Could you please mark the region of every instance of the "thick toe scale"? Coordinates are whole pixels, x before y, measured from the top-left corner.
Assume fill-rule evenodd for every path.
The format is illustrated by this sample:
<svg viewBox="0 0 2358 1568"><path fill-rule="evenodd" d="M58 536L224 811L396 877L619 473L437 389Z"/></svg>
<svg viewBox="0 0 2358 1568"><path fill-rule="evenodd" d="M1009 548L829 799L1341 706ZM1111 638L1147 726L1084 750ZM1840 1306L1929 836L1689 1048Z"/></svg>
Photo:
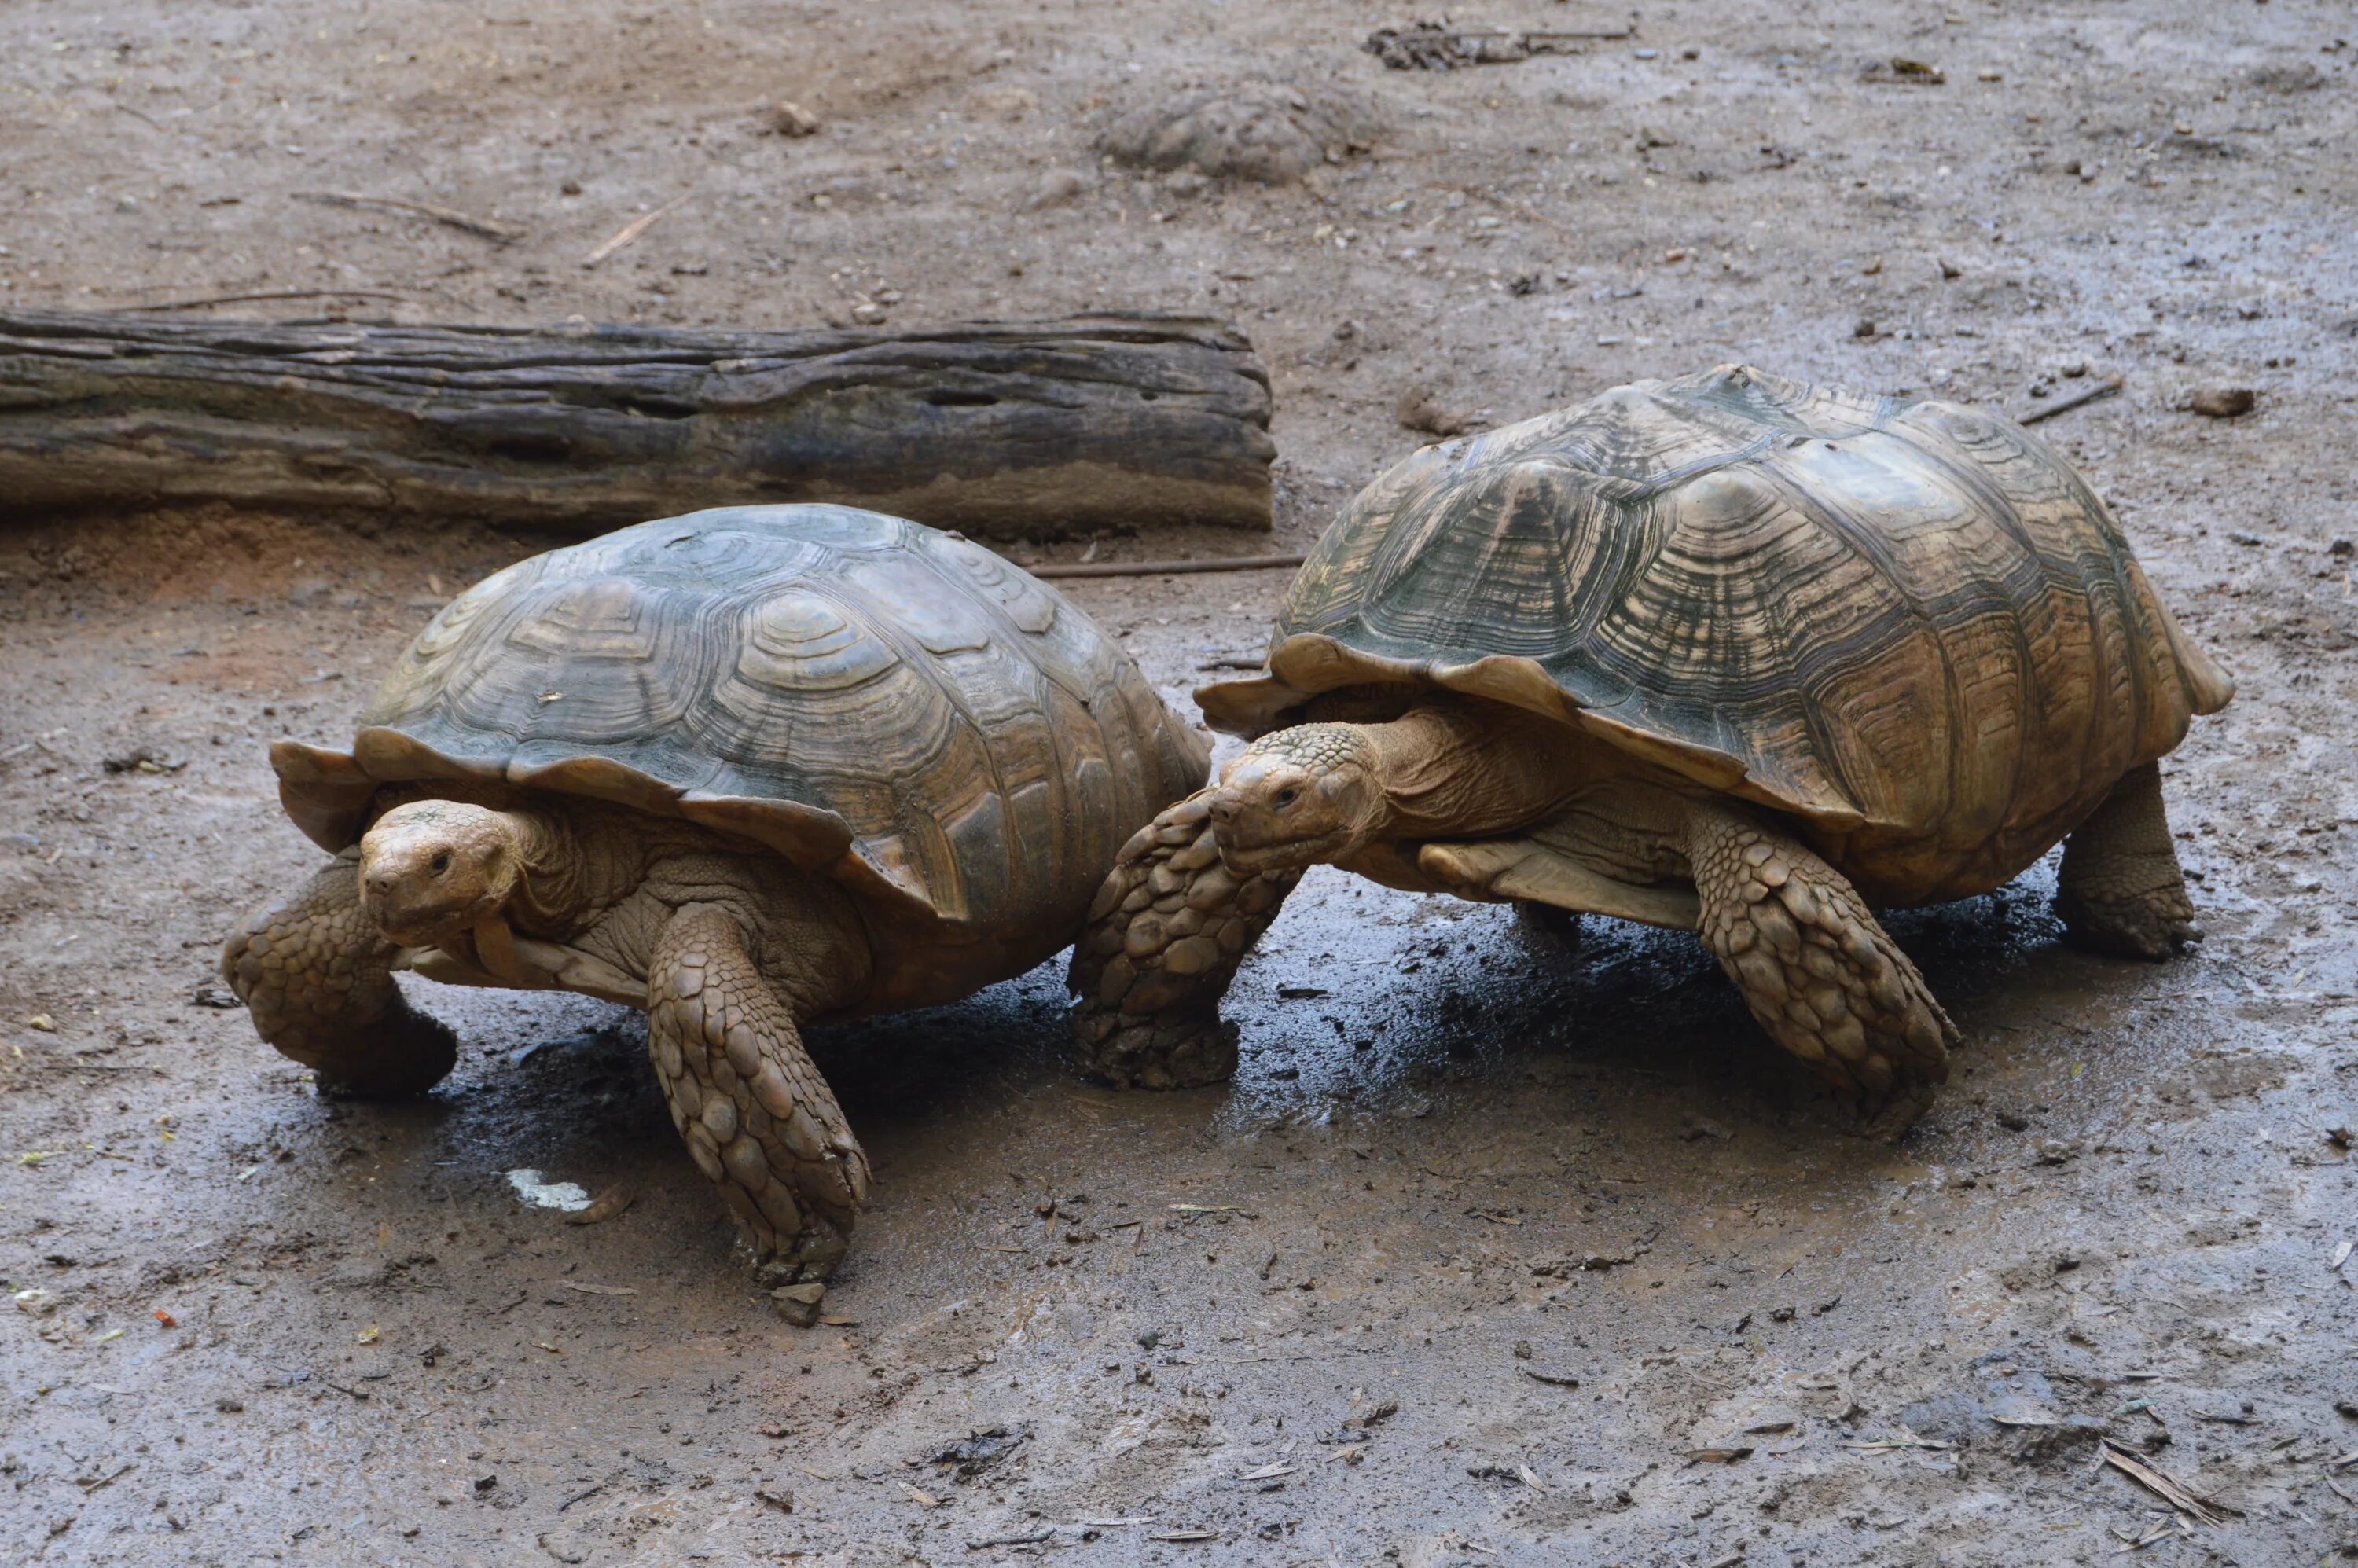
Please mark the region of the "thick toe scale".
<svg viewBox="0 0 2358 1568"><path fill-rule="evenodd" d="M1728 813L1701 812L1689 832L1689 852L1703 905L1701 936L1741 988L1753 1015L1776 1041L1878 1123L1896 1111L1911 1122L1929 1101L1929 1086L1946 1080L1948 1052L1958 1033L1915 968L1877 923L1850 882L1798 841Z"/></svg>
<svg viewBox="0 0 2358 1568"><path fill-rule="evenodd" d="M665 928L650 971L649 1048L675 1121L693 1161L726 1198L756 1260L787 1262L800 1279L824 1279L840 1260L871 1179L866 1159L832 1093L804 1049L793 1011L754 966L737 920L718 908L683 910Z"/></svg>
<svg viewBox="0 0 2358 1568"><path fill-rule="evenodd" d="M315 1071L324 1089L366 1098L399 1098L424 1093L449 1074L456 1060L456 1038L447 1027L410 1008L394 982L390 966L399 953L364 917L360 908L356 854L331 860L293 898L243 919L224 943L221 968L224 979L244 1002L259 1035L281 1053Z"/></svg>
<svg viewBox="0 0 2358 1568"><path fill-rule="evenodd" d="M1081 1069L1121 1087L1179 1087L1221 1081L1233 1074L1237 1056L1234 1031L1220 1021L1217 1008L1243 957L1274 916L1302 872L1293 869L1239 876L1222 865L1210 822L1207 791L1171 806L1125 845L1091 909L1088 925L1075 948L1067 986L1076 998L1072 1022L1073 1046Z"/></svg>

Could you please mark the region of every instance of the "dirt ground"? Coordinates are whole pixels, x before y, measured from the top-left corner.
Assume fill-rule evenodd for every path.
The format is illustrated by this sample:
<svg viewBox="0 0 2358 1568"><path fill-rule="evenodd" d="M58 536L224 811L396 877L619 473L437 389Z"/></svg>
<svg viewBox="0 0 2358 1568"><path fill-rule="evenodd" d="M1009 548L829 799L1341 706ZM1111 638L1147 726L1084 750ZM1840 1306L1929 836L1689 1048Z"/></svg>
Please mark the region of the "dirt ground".
<svg viewBox="0 0 2358 1568"><path fill-rule="evenodd" d="M0 302L89 308L289 288L379 291L226 308L417 320L909 321L1143 307L1223 314L1253 334L1276 384L1281 546L1299 547L1375 468L1422 440L1394 422L1401 394L1502 422L1635 378L1722 362L2028 410L2117 372L2126 390L2042 427L2120 509L2156 584L2242 689L2165 767L2208 942L2165 966L2093 959L2059 944L2050 863L1995 897L1892 920L1967 1038L1942 1104L1899 1147L1866 1142L1767 1044L1693 939L1595 921L1567 941L1484 908L1313 876L1238 979L1243 1069L1218 1091L1117 1095L1064 1069L1059 967L941 1011L828 1033L817 1046L875 1162L875 1200L817 1329L791 1328L729 1263L730 1225L668 1127L634 1019L600 1002L415 988L464 1038L458 1073L418 1105L329 1103L209 989L223 930L317 859L275 806L265 742L341 740L376 673L457 587L551 540L204 514L0 527L0 1556L13 1562L1498 1563L2040 1563L2145 1558L2275 1565L2358 1555L2358 1183L2346 1130L2358 1122L2358 669L2354 21L2325 0L1756 5L1687 0L1584 52L1450 72L1387 71L1358 40L1409 16L1338 4L755 3L21 0L0 12ZM1184 89L1290 83L1355 96L1373 132L1288 186L1130 173L1095 151L1116 117ZM1174 696L1260 643L1283 573L1072 585ZM298 199L319 189L429 201L524 230L504 245L421 219ZM2190 1524L2100 1458L2104 1435L2233 1513ZM516 1170L638 1201L588 1227L520 1198ZM1591 27L1622 12L1503 0L1458 22ZM1187 532L1100 542L1110 556L1270 548L1256 538ZM2255 387L2255 413L2213 421L2180 406L2205 386ZM594 270L581 258L627 221L687 197ZM764 132L781 97L824 122L806 139Z"/></svg>

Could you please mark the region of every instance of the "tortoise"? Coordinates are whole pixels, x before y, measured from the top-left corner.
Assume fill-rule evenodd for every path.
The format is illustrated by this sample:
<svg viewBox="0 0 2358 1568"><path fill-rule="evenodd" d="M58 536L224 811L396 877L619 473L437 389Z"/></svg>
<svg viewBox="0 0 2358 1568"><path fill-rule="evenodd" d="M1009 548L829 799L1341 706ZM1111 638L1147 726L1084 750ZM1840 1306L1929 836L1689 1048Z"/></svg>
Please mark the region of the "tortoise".
<svg viewBox="0 0 2358 1568"><path fill-rule="evenodd" d="M1376 478L1325 533L1289 589L1262 672L1196 693L1214 727L1251 740L1211 787L1172 807L1125 847L1072 963L1076 1043L1086 1065L1121 1083L1217 1077L1234 1065L1216 1009L1239 959L1307 864L1333 863L1391 886L1698 930L1768 1034L1884 1128L1903 1128L1929 1101L1957 1034L1921 976L1869 911L1957 900L1995 890L2065 841L2055 903L2071 935L2101 950L2160 957L2199 935L2168 830L2157 762L2234 689L2158 600L2111 512L2065 460L2011 420L1956 403L1872 397L1730 367L1615 389L1584 405L1419 451Z"/></svg>
<svg viewBox="0 0 2358 1568"><path fill-rule="evenodd" d="M800 1038L808 1024L949 1001L1035 966L1071 941L1123 840L1206 778L1208 743L1168 711L1132 662L1086 616L1033 577L957 535L844 505L780 505L714 509L641 524L520 562L481 581L435 615L365 706L349 752L281 740L270 751L286 811L332 860L288 901L247 917L226 940L222 967L265 1040L335 1087L376 1097L424 1092L454 1065L453 1033L404 1000L395 970L455 983L576 990L647 1010L649 1046L674 1119L698 1169L719 1186L769 1282L825 1278L838 1259L871 1179L865 1155Z"/></svg>

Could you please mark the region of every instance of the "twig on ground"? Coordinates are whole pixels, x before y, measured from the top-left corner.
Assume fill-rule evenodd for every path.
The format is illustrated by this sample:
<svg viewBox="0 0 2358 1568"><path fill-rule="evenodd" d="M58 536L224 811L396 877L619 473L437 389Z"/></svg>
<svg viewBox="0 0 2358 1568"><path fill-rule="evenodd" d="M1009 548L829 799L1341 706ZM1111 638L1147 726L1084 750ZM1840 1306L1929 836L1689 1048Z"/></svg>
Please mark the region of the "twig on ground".
<svg viewBox="0 0 2358 1568"><path fill-rule="evenodd" d="M2017 418L2017 423L2027 426L2046 420L2120 391L2125 384L2125 375L2115 373L2073 395L2027 412Z"/></svg>
<svg viewBox="0 0 2358 1568"><path fill-rule="evenodd" d="M1562 237L1568 239L1583 238L1572 226L1542 211L1530 202L1477 187L1427 182L1427 188L1466 195L1504 207L1554 230Z"/></svg>
<svg viewBox="0 0 2358 1568"><path fill-rule="evenodd" d="M2103 1456L2105 1464L2117 1470L2172 1507L2200 1521L2215 1526L2224 1524L2228 1516L2242 1511L2198 1495L2147 1463L2134 1452L2107 1438L2103 1440Z"/></svg>
<svg viewBox="0 0 2358 1568"><path fill-rule="evenodd" d="M660 219L684 205L691 199L693 192L685 193L633 220L587 255L581 265L586 268L594 266L615 252L632 243L648 228Z"/></svg>
<svg viewBox="0 0 2358 1568"><path fill-rule="evenodd" d="M440 206L389 197L381 197L352 192L303 190L290 193L297 199L338 207L377 210L423 218L488 239L505 243L520 237L522 232L510 226Z"/></svg>
<svg viewBox="0 0 2358 1568"><path fill-rule="evenodd" d="M410 297L404 294L368 288L291 288L284 289L239 292L131 305L121 308L127 311L159 312L198 308L222 304L311 298L374 298L401 301Z"/></svg>
<svg viewBox="0 0 2358 1568"><path fill-rule="evenodd" d="M1041 579L1107 578L1288 568L1301 566L1306 557L1302 553L1260 556L1130 562L1045 563L1024 568L1032 576Z"/></svg>

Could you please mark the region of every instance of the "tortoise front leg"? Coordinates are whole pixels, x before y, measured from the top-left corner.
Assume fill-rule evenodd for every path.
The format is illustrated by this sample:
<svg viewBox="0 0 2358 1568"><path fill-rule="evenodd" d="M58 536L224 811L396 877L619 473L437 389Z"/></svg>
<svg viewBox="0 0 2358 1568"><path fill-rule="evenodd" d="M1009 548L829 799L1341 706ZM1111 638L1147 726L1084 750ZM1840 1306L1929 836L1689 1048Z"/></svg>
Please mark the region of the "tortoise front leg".
<svg viewBox="0 0 2358 1568"><path fill-rule="evenodd" d="M1237 1057L1235 1035L1219 1019L1218 1007L1246 951L1265 929L1303 872L1285 869L1240 877L1227 871L1219 860L1205 791L1170 806L1127 843L1093 903L1088 925L1075 946L1067 988L1076 998L1071 1029L1077 1062L1084 1071L1121 1087L1190 1087L1221 1081L1233 1074Z"/></svg>
<svg viewBox="0 0 2358 1568"><path fill-rule="evenodd" d="M2174 849L2165 812L2158 763L2147 763L2125 775L2093 814L2066 840L2054 905L2074 941L2100 951L2161 959L2201 936Z"/></svg>
<svg viewBox="0 0 2358 1568"><path fill-rule="evenodd" d="M687 906L672 917L658 941L648 974L650 1049L676 1124L698 1168L721 1189L758 1263L790 1271L801 1280L825 1280L840 1260L870 1183L869 1164L835 1098L804 1048L794 1010L757 969L737 918L709 904Z"/></svg>
<svg viewBox="0 0 2358 1568"><path fill-rule="evenodd" d="M1852 1101L1879 1131L1896 1135L1930 1106L1932 1086L1946 1080L1948 1050L1957 1033L1913 964L1877 924L1848 880L1792 837L1714 801L1692 805L1681 835L1702 904L1699 934L1741 989L1755 1018L1778 1043Z"/></svg>
<svg viewBox="0 0 2358 1568"><path fill-rule="evenodd" d="M456 1061L455 1036L447 1026L412 1009L397 989L389 968L400 950L365 919L360 908L357 849L327 864L296 897L247 916L228 936L221 957L223 979L247 1005L258 1034L284 1054L316 1071L323 1087L370 1098L394 1098L423 1093L447 1076Z"/></svg>

